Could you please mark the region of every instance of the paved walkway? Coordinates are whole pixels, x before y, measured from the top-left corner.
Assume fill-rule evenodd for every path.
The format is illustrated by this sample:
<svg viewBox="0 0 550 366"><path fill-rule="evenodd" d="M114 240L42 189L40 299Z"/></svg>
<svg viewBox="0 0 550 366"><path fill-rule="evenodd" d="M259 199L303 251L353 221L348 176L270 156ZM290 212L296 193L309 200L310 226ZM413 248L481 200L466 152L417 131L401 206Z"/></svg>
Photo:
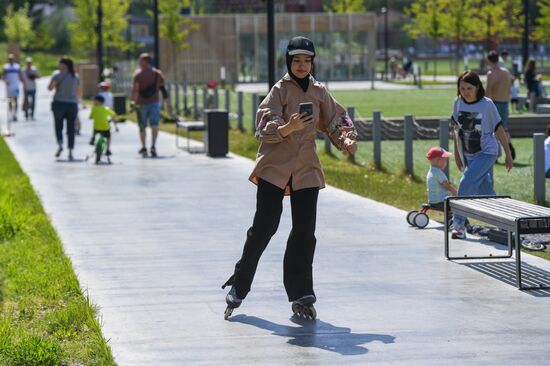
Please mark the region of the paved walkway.
<svg viewBox="0 0 550 366"><path fill-rule="evenodd" d="M368 365L548 365L550 350L550 298L547 292L519 292L513 285L513 264L506 262L459 264L444 260L442 231L436 225L420 231L407 227L403 211L329 187L320 194L315 273L319 320L314 323L297 323L289 319L290 311L282 285L282 255L290 224L287 201L279 231L261 260L253 290L231 321L223 321L225 292L220 289L239 257L255 203L255 188L246 181L253 162L233 155L221 160L175 151L173 135L161 134L158 146L161 158L155 160L138 158L137 128L128 122L113 139L113 166L98 166L80 161L72 163L54 160L55 146L47 96L42 88L37 122L18 122L14 127L17 135L7 141L32 182L54 224L84 288L88 288L94 302L100 306L105 332L119 365ZM88 142L90 125L84 117L84 135L77 139L76 158L82 158L92 150ZM525 254L525 262L550 272L550 263ZM492 248L464 241L456 244L457 251L470 247L487 251Z"/></svg>

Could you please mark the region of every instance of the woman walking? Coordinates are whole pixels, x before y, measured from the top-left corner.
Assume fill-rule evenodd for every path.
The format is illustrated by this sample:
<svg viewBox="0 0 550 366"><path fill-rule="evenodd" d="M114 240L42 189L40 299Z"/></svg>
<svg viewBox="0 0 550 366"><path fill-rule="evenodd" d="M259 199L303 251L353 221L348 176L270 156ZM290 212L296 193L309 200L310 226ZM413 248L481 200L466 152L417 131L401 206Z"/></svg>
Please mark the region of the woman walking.
<svg viewBox="0 0 550 366"><path fill-rule="evenodd" d="M68 160L73 161L73 154L75 135L75 121L78 115L78 102L80 95L80 79L74 70L74 65L73 60L65 56L60 59L58 66L58 70L53 73L48 89L55 90L52 106L55 124L55 132L58 145L58 149L55 155L57 158L61 155L63 148L63 131L64 121L66 121L67 136L68 144Z"/></svg>
<svg viewBox="0 0 550 366"><path fill-rule="evenodd" d="M290 195L292 215L292 227L287 243L284 259L284 286L294 313L312 318L316 316L313 304L316 300L313 288L312 266L316 242L315 231L318 190L325 187L324 176L316 151L315 139L318 130L325 133L339 150L354 154L357 148L355 140L357 135L354 127L344 108L336 102L324 86L313 78L312 74L315 52L313 43L303 36L290 39L286 53L287 74L274 85L259 107L256 118L256 136L260 144L255 166L249 180L257 185L257 205L252 227L248 230L242 256L235 266L234 273L222 287L233 286L226 297L227 307L225 319L239 306L250 290L260 257L278 228L282 209L282 201L285 195Z"/></svg>
<svg viewBox="0 0 550 366"><path fill-rule="evenodd" d="M478 75L473 71L466 71L457 80L457 97L454 102L452 120L458 133L454 135L455 158L457 166L461 171L465 171L458 188L458 196L495 195L491 173L498 156L499 149L498 145L499 141L505 153L505 166L509 172L513 166L511 153L506 132L503 127L499 113L494 103L489 98L485 97L485 91ZM465 227L466 217L454 214L453 219L452 239L465 239Z"/></svg>

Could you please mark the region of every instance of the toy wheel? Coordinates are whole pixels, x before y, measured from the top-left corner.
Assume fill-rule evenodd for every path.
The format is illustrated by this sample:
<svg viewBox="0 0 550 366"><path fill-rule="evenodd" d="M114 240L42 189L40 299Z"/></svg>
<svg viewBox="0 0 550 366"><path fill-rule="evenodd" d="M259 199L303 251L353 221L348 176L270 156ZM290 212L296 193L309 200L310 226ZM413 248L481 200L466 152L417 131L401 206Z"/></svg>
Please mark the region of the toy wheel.
<svg viewBox="0 0 550 366"><path fill-rule="evenodd" d="M428 225L429 221L429 216L424 213L418 213L413 217L413 221L416 227L420 228L418 229L422 229L424 228Z"/></svg>
<svg viewBox="0 0 550 366"><path fill-rule="evenodd" d="M413 210L408 213L406 217L407 223L411 226L415 226L414 221L413 223L414 216L419 212L415 210Z"/></svg>

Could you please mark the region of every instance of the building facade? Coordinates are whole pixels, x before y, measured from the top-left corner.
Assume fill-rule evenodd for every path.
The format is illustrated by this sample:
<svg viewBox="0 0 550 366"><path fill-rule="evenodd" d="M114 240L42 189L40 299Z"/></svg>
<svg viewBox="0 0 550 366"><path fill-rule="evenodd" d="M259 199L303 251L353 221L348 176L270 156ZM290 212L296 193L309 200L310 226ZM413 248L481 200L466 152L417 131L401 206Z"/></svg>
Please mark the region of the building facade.
<svg viewBox="0 0 550 366"><path fill-rule="evenodd" d="M220 80L220 69L224 67L227 82L265 82L268 76L267 61L267 51L266 16L264 12L258 14L243 14L192 16L193 21L199 25L199 29L191 32L188 41L189 46L185 49L173 50L170 43L164 40L161 41L161 67L170 80L180 82L201 83ZM349 14L315 13L278 13L275 18L277 77L283 76L286 71L285 50L289 38L296 35L302 35L312 39L316 47L315 72L318 79L324 81L349 80L368 80L375 65L376 49L376 15L371 13Z"/></svg>

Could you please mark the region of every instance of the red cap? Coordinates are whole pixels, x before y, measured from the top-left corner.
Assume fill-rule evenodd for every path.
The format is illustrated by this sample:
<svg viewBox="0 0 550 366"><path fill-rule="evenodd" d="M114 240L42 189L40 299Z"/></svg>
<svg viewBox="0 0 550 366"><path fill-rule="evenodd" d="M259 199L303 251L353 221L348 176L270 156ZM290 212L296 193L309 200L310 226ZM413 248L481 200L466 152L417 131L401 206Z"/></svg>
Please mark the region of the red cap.
<svg viewBox="0 0 550 366"><path fill-rule="evenodd" d="M447 158L453 155L449 152L440 147L433 147L427 152L426 157L430 160L436 158Z"/></svg>

